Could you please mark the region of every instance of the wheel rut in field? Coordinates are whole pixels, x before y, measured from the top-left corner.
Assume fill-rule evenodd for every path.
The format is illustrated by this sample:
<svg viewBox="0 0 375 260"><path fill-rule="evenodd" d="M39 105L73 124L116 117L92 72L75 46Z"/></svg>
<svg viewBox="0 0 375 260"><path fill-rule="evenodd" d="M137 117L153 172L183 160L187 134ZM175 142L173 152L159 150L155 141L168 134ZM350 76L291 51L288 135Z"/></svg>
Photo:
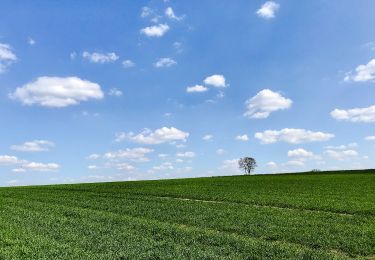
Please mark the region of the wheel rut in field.
<svg viewBox="0 0 375 260"><path fill-rule="evenodd" d="M354 215L355 214L348 213L344 213L332 211L325 210L311 209L306 209L294 207L285 207L279 206L267 205L252 203L247 203L228 201L206 200L201 199L185 198L180 197L162 196L155 196L155 198L163 199L167 199L185 201L192 201L206 203L220 204L241 205L257 207L262 208L270 208L284 210L299 211L310 212L321 213L337 215L342 216L353 217Z"/></svg>

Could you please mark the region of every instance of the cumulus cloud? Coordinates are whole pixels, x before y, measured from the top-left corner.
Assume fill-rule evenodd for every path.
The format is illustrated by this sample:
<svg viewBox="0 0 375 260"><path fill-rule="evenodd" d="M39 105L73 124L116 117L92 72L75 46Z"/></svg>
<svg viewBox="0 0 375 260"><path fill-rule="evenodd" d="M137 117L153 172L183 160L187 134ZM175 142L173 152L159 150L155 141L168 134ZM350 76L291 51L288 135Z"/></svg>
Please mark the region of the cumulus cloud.
<svg viewBox="0 0 375 260"><path fill-rule="evenodd" d="M93 160L99 159L100 157L100 155L98 154L92 154L88 156L87 155L86 159Z"/></svg>
<svg viewBox="0 0 375 260"><path fill-rule="evenodd" d="M269 162L265 164L267 165L264 165L268 168L273 169L279 168L278 167L277 163L276 163L272 161Z"/></svg>
<svg viewBox="0 0 375 260"><path fill-rule="evenodd" d="M118 97L123 95L123 92L120 90L116 88L113 88L109 90L108 95L112 96L116 96Z"/></svg>
<svg viewBox="0 0 375 260"><path fill-rule="evenodd" d="M69 54L71 60L75 60L77 56L77 53L75 52L71 52L70 55Z"/></svg>
<svg viewBox="0 0 375 260"><path fill-rule="evenodd" d="M332 158L340 161L351 157L355 157L358 156L358 152L354 150L326 150L324 153L328 156Z"/></svg>
<svg viewBox="0 0 375 260"><path fill-rule="evenodd" d="M365 137L365 140L368 141L375 141L375 136L369 136Z"/></svg>
<svg viewBox="0 0 375 260"><path fill-rule="evenodd" d="M354 73L352 72L347 73L344 79L345 81L364 82L373 80L375 77L375 59L373 59L368 62L368 63L364 65L360 65L356 68Z"/></svg>
<svg viewBox="0 0 375 260"><path fill-rule="evenodd" d="M292 104L292 100L288 99L284 97L278 93L268 89L264 89L248 100L246 102L247 111L244 114L245 117L252 118L261 119L266 118L273 112L278 110L282 110L290 108Z"/></svg>
<svg viewBox="0 0 375 260"><path fill-rule="evenodd" d="M194 85L196 86L191 86L186 88L186 92L189 93L194 93L205 92L209 89L201 85Z"/></svg>
<svg viewBox="0 0 375 260"><path fill-rule="evenodd" d="M22 168L15 168L11 170L13 171L11 172L19 173L26 172L26 170Z"/></svg>
<svg viewBox="0 0 375 260"><path fill-rule="evenodd" d="M204 79L204 83L207 85L209 85L220 88L226 87L226 81L224 76L223 75L215 74Z"/></svg>
<svg viewBox="0 0 375 260"><path fill-rule="evenodd" d="M216 150L216 154L221 155L223 155L225 152L225 150L221 148L220 148Z"/></svg>
<svg viewBox="0 0 375 260"><path fill-rule="evenodd" d="M300 167L305 165L306 164L302 161L298 160L291 160L289 161L284 164L285 166L294 167Z"/></svg>
<svg viewBox="0 0 375 260"><path fill-rule="evenodd" d="M22 165L22 168L26 170L33 171L42 171L40 172L54 171L58 170L60 167L60 165L55 163L43 163L33 162L29 162L27 163Z"/></svg>
<svg viewBox="0 0 375 260"><path fill-rule="evenodd" d="M256 14L260 17L266 19L271 19L275 17L275 13L279 10L280 6L279 4L273 1L267 1L262 5L260 9L257 10Z"/></svg>
<svg viewBox="0 0 375 260"><path fill-rule="evenodd" d="M125 59L122 63L123 67L126 68L130 68L135 66L136 65L132 60L128 59L126 61Z"/></svg>
<svg viewBox="0 0 375 260"><path fill-rule="evenodd" d="M127 163L117 163L116 165L115 163L115 167L117 170L126 171L132 171L136 169L134 166Z"/></svg>
<svg viewBox="0 0 375 260"><path fill-rule="evenodd" d="M33 45L37 44L36 43L36 42L33 38L29 37L27 40L27 43L32 46Z"/></svg>
<svg viewBox="0 0 375 260"><path fill-rule="evenodd" d="M183 50L183 44L180 42L175 42L174 41L173 46L177 53L181 53Z"/></svg>
<svg viewBox="0 0 375 260"><path fill-rule="evenodd" d="M263 132L257 132L254 137L258 139L264 144L269 144L281 141L293 144L297 144L301 143L310 142L326 141L334 137L334 135L329 133L318 132L314 132L309 130L301 129L295 129L285 128L279 131L275 130L267 130Z"/></svg>
<svg viewBox="0 0 375 260"><path fill-rule="evenodd" d="M125 140L129 140L137 143L148 144L160 144L168 142L181 141L185 142L189 136L189 133L185 132L174 127L163 127L154 131L148 129L144 129L140 134L134 134L133 132L127 133L117 133L115 141L119 142Z"/></svg>
<svg viewBox="0 0 375 260"><path fill-rule="evenodd" d="M235 139L239 141L244 141L245 142L249 140L249 136L248 138L247 134L243 134L245 135L240 135L236 136L236 138Z"/></svg>
<svg viewBox="0 0 375 260"><path fill-rule="evenodd" d="M10 149L18 151L27 152L35 152L48 151L50 148L55 146L55 144L53 142L45 140L36 140L32 141L26 142L20 145L12 145L10 148Z"/></svg>
<svg viewBox="0 0 375 260"><path fill-rule="evenodd" d="M90 170L97 170L99 167L96 165L89 165L87 168Z"/></svg>
<svg viewBox="0 0 375 260"><path fill-rule="evenodd" d="M358 123L371 123L375 122L375 105L365 108L356 108L345 110L339 109L335 109L330 113L333 118L340 121L346 121Z"/></svg>
<svg viewBox="0 0 375 260"><path fill-rule="evenodd" d="M202 137L202 140L207 141L211 141L213 139L213 135L209 134L205 135Z"/></svg>
<svg viewBox="0 0 375 260"><path fill-rule="evenodd" d="M299 148L297 149L296 149L288 151L288 157L292 157L300 161L313 160L318 160L322 158L318 155L315 155L313 152L305 150L306 149Z"/></svg>
<svg viewBox="0 0 375 260"><path fill-rule="evenodd" d="M82 54L82 57L87 60L93 63L108 63L113 62L119 59L119 57L116 53L112 52L108 53L100 53L96 52L90 53L86 51L85 50Z"/></svg>
<svg viewBox="0 0 375 260"><path fill-rule="evenodd" d="M143 18L147 17L152 14L153 14L153 10L150 8L146 6L144 7L142 7L141 13L141 17Z"/></svg>
<svg viewBox="0 0 375 260"><path fill-rule="evenodd" d="M145 35L149 37L160 37L164 35L169 29L169 26L166 24L157 24L159 25L155 25L143 28L144 29L141 29L140 33Z"/></svg>
<svg viewBox="0 0 375 260"><path fill-rule="evenodd" d="M165 13L166 17L168 17L170 19L178 21L182 20L183 19L182 15L181 17L176 16L173 9L170 7L169 7L165 9Z"/></svg>
<svg viewBox="0 0 375 260"><path fill-rule="evenodd" d="M12 49L10 45L2 43L0 43L0 74L5 72L9 66L13 63L17 61L17 56L14 54Z"/></svg>
<svg viewBox="0 0 375 260"><path fill-rule="evenodd" d="M166 162L162 163L162 164L158 166L154 166L152 169L156 171L165 170L173 170L174 168L172 164L173 163L167 162Z"/></svg>
<svg viewBox="0 0 375 260"><path fill-rule="evenodd" d="M26 160L22 160L18 158L15 156L4 155L0 155L0 165L6 165L4 166L11 165L16 165L19 167L11 170L14 172L18 172L35 171L55 171L59 169L61 165L54 163L48 163L30 162Z"/></svg>
<svg viewBox="0 0 375 260"><path fill-rule="evenodd" d="M50 107L59 108L78 104L83 101L87 101L90 99L102 99L104 95L99 85L95 83L75 77L51 77L46 76L38 78L34 81L26 84L16 89L9 97L13 99L18 100L25 105L38 105L46 107Z"/></svg>
<svg viewBox="0 0 375 260"><path fill-rule="evenodd" d="M156 62L154 63L154 67L159 68L166 67L170 67L177 64L178 63L174 60L170 58L161 58Z"/></svg>
<svg viewBox="0 0 375 260"><path fill-rule="evenodd" d="M15 156L4 155L0 155L0 165L12 165L22 163L23 161L19 159Z"/></svg>
<svg viewBox="0 0 375 260"><path fill-rule="evenodd" d="M165 159L169 157L169 154L165 154L161 153L162 154L158 154L158 157L162 159Z"/></svg>
<svg viewBox="0 0 375 260"><path fill-rule="evenodd" d="M190 152L178 153L175 155L178 157L182 157L191 158L195 157L195 154L196 153L192 152L188 151Z"/></svg>
<svg viewBox="0 0 375 260"><path fill-rule="evenodd" d="M238 165L238 159L231 159L227 160L224 160L219 168L221 170L225 170L228 174L228 175L232 173L240 173L240 171Z"/></svg>
<svg viewBox="0 0 375 260"><path fill-rule="evenodd" d="M326 146L325 149L332 150L341 150L352 149L358 147L358 144L356 143L351 143L346 145L330 146Z"/></svg>
<svg viewBox="0 0 375 260"><path fill-rule="evenodd" d="M145 162L149 160L146 156L148 154L154 151L153 149L147 148L139 147L137 148L128 148L124 150L121 150L110 152L105 153L103 156L105 159L114 160L124 159L133 161L138 162Z"/></svg>
<svg viewBox="0 0 375 260"><path fill-rule="evenodd" d="M301 148L299 148L297 149L288 151L288 156L291 157L300 157L309 158L314 157L314 154L311 152Z"/></svg>

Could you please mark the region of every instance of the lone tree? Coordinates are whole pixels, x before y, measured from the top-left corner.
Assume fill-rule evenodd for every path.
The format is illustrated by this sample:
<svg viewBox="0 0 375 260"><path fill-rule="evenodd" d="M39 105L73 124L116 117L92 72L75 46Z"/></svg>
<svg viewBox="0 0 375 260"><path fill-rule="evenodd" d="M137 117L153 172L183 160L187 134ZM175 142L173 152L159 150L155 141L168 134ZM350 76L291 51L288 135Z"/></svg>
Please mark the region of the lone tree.
<svg viewBox="0 0 375 260"><path fill-rule="evenodd" d="M241 157L238 163L239 164L239 168L243 170L245 173L245 175L250 175L251 173L257 166L255 159L250 157L243 157L242 159Z"/></svg>

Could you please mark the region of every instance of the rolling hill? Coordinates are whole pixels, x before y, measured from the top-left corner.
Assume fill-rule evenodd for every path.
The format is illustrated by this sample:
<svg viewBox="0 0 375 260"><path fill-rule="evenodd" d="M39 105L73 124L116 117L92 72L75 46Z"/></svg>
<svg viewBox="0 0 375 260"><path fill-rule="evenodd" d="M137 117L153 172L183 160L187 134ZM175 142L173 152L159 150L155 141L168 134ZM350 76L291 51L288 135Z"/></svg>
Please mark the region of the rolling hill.
<svg viewBox="0 0 375 260"><path fill-rule="evenodd" d="M269 175L219 177L166 180L39 186L0 188L0 259L72 259L184 259L212 259L225 258L238 259L269 258L329 259L354 258L375 259L375 170L328 172Z"/></svg>

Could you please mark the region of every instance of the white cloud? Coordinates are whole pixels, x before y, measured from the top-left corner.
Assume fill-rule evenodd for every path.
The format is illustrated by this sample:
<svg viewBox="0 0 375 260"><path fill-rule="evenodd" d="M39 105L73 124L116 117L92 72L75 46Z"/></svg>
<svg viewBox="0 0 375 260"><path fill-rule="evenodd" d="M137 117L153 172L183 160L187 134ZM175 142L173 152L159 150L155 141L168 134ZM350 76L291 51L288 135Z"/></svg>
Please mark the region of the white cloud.
<svg viewBox="0 0 375 260"><path fill-rule="evenodd" d="M12 165L22 163L23 161L14 156L4 155L0 155L0 165Z"/></svg>
<svg viewBox="0 0 375 260"><path fill-rule="evenodd" d="M90 53L86 51L85 50L82 54L82 57L93 63L106 63L113 62L119 59L119 57L116 53L112 52L108 53L98 53L96 52Z"/></svg>
<svg viewBox="0 0 375 260"><path fill-rule="evenodd" d="M315 156L314 153L311 152L301 148L299 148L297 149L288 151L288 157L292 157L307 158L311 158Z"/></svg>
<svg viewBox="0 0 375 260"><path fill-rule="evenodd" d="M355 73L351 72L347 73L347 74L344 79L345 81L364 82L372 80L375 78L375 59L371 59L366 65L360 65L355 69Z"/></svg>
<svg viewBox="0 0 375 260"><path fill-rule="evenodd" d="M288 151L288 157L292 157L299 161L314 160L321 160L321 156L317 155L310 151L306 151L305 149L299 148L297 149L296 149Z"/></svg>
<svg viewBox="0 0 375 260"><path fill-rule="evenodd" d="M221 148L220 148L216 150L216 154L221 155L223 155L225 152L225 150Z"/></svg>
<svg viewBox="0 0 375 260"><path fill-rule="evenodd" d="M375 136L369 136L365 137L365 140L368 141L375 141Z"/></svg>
<svg viewBox="0 0 375 260"><path fill-rule="evenodd" d="M162 163L162 164L158 166L154 166L152 169L157 171L164 170L173 170L174 168L172 164L173 163L167 162L166 162Z"/></svg>
<svg viewBox="0 0 375 260"><path fill-rule="evenodd" d="M93 160L99 159L100 157L100 155L98 154L92 154L88 156L87 155L86 159Z"/></svg>
<svg viewBox="0 0 375 260"><path fill-rule="evenodd" d="M277 163L276 163L272 161L269 162L265 164L267 165L264 165L268 168L273 169L279 168L278 167Z"/></svg>
<svg viewBox="0 0 375 260"><path fill-rule="evenodd" d="M120 90L116 88L113 88L109 90L108 95L112 96L116 96L118 97L123 95L123 92Z"/></svg>
<svg viewBox="0 0 375 260"><path fill-rule="evenodd" d="M249 140L249 136L248 138L247 134L243 134L245 135L240 135L236 136L236 138L235 139L239 141L244 141L245 142Z"/></svg>
<svg viewBox="0 0 375 260"><path fill-rule="evenodd" d="M135 170L135 167L134 166L127 163L119 163L115 165L115 168L118 170L127 171L131 171Z"/></svg>
<svg viewBox="0 0 375 260"><path fill-rule="evenodd" d="M169 112L167 112L162 115L167 118L171 118L173 115L173 113Z"/></svg>
<svg viewBox="0 0 375 260"><path fill-rule="evenodd" d="M209 134L205 135L202 137L202 140L207 141L211 141L213 139L213 135Z"/></svg>
<svg viewBox="0 0 375 260"><path fill-rule="evenodd" d="M278 110L282 110L290 108L292 104L292 100L288 99L284 97L278 93L268 89L265 89L257 93L253 98L247 100L246 103L247 110L244 114L245 117L252 118L261 119L266 118L273 112Z"/></svg>
<svg viewBox="0 0 375 260"><path fill-rule="evenodd" d="M240 173L240 170L238 164L238 159L230 159L228 160L224 160L222 164L219 168L220 170L231 171L226 173L228 173L228 175L232 173Z"/></svg>
<svg viewBox="0 0 375 260"><path fill-rule="evenodd" d="M71 52L70 54L70 58L71 60L75 60L76 56L77 58L77 53L75 52Z"/></svg>
<svg viewBox="0 0 375 260"><path fill-rule="evenodd" d="M113 160L125 159L137 162L145 162L149 160L146 156L146 155L154 151L153 149L139 147L137 148L128 148L124 150L120 150L112 152L109 152L105 153L103 157L106 159Z"/></svg>
<svg viewBox="0 0 375 260"><path fill-rule="evenodd" d="M285 166L297 167L300 167L305 165L303 161L297 160L292 160L287 162L286 161Z"/></svg>
<svg viewBox="0 0 375 260"><path fill-rule="evenodd" d="M181 17L176 16L172 8L171 7L167 7L169 8L166 8L165 13L166 17L170 18L170 19L179 21L183 19L182 15Z"/></svg>
<svg viewBox="0 0 375 260"><path fill-rule="evenodd" d="M36 140L32 141L26 142L20 145L12 145L10 148L10 149L18 151L29 152L33 152L48 151L50 148L55 146L55 144L53 142L45 140Z"/></svg>
<svg viewBox="0 0 375 260"><path fill-rule="evenodd" d="M189 136L189 133L180 130L174 127L163 127L154 131L149 129L145 129L140 133L135 135L133 132L127 133L120 133L116 135L115 141L119 142L125 140L129 140L137 143L148 144L160 144L168 142L179 141L186 141Z"/></svg>
<svg viewBox="0 0 375 260"><path fill-rule="evenodd" d="M188 151L190 152L178 153L175 155L178 157L182 157L191 158L195 157L195 154L196 153L192 152Z"/></svg>
<svg viewBox="0 0 375 260"><path fill-rule="evenodd" d="M162 159L165 159L169 157L169 154L158 154L158 157Z"/></svg>
<svg viewBox="0 0 375 260"><path fill-rule="evenodd" d="M142 8L141 15L142 18L148 17L149 15L153 14L153 10L150 8L146 6Z"/></svg>
<svg viewBox="0 0 375 260"><path fill-rule="evenodd" d="M259 139L264 144L269 144L281 141L293 144L297 144L301 143L310 142L326 141L334 137L334 135L329 133L318 132L314 132L309 130L301 129L294 129L286 128L278 131L276 130L267 130L263 132L259 132L255 134L255 138Z"/></svg>
<svg viewBox="0 0 375 260"><path fill-rule="evenodd" d="M358 152L354 150L326 150L324 153L330 157L337 160L343 160L347 158L358 156Z"/></svg>
<svg viewBox="0 0 375 260"><path fill-rule="evenodd" d="M25 160L22 160L14 156L4 155L0 155L0 165L19 165L19 168L12 169L13 172L25 172L29 170L30 171L54 171L59 169L61 165L54 163L47 163L29 162Z"/></svg>
<svg viewBox="0 0 375 260"><path fill-rule="evenodd" d="M17 61L17 58L15 54L14 54L10 45L2 43L0 43L0 74L6 71L8 67L9 66L13 63Z"/></svg>
<svg viewBox="0 0 375 260"><path fill-rule="evenodd" d="M280 6L279 4L273 1L267 1L262 5L260 9L257 10L256 14L260 17L267 19L270 19L275 17L275 13L279 10Z"/></svg>
<svg viewBox="0 0 375 260"><path fill-rule="evenodd" d="M183 51L183 47L181 42L175 42L174 41L173 46L175 49L177 53L181 53Z"/></svg>
<svg viewBox="0 0 375 260"><path fill-rule="evenodd" d="M60 167L60 165L55 163L41 163L33 162L29 162L27 163L22 165L22 168L26 170L35 171L40 171L44 172L49 171L55 171L59 169Z"/></svg>
<svg viewBox="0 0 375 260"><path fill-rule="evenodd" d="M155 25L143 28L140 32L145 35L149 37L160 37L164 35L169 29L169 26L166 24L157 24L159 25Z"/></svg>
<svg viewBox="0 0 375 260"><path fill-rule="evenodd" d="M346 110L336 109L334 110L330 113L333 118L340 121L358 122L365 123L370 123L375 122L375 105L365 108L355 108Z"/></svg>
<svg viewBox="0 0 375 260"><path fill-rule="evenodd" d="M89 165L87 168L90 170L97 170L98 168L98 166L96 165Z"/></svg>
<svg viewBox="0 0 375 260"><path fill-rule="evenodd" d="M201 85L194 85L196 86L187 87L186 90L187 93L194 93L205 92L209 89Z"/></svg>
<svg viewBox="0 0 375 260"><path fill-rule="evenodd" d="M35 105L35 104L46 107L52 107L59 108L78 104L82 101L87 101L90 99L102 99L104 95L99 85L95 83L75 77L53 77L43 76L34 81L26 84L16 89L14 93L10 94L10 98L19 100L25 105Z"/></svg>
<svg viewBox="0 0 375 260"><path fill-rule="evenodd" d="M22 168L15 168L11 170L13 171L11 172L21 173L26 172L26 170Z"/></svg>
<svg viewBox="0 0 375 260"><path fill-rule="evenodd" d="M221 87L226 87L225 77L222 75L217 74L210 76L204 79L204 83L207 85L210 85L216 87L223 88Z"/></svg>
<svg viewBox="0 0 375 260"><path fill-rule="evenodd" d="M32 46L33 45L37 44L36 43L36 42L33 38L29 37L27 40L27 43Z"/></svg>
<svg viewBox="0 0 375 260"><path fill-rule="evenodd" d="M135 66L136 65L132 60L128 59L126 61L125 59L122 63L123 67L126 68L130 68Z"/></svg>
<svg viewBox="0 0 375 260"><path fill-rule="evenodd" d="M159 68L166 67L170 67L177 64L178 63L174 60L170 58L161 58L156 62L154 63L154 67Z"/></svg>
<svg viewBox="0 0 375 260"><path fill-rule="evenodd" d="M347 145L331 146L326 146L325 149L330 150L343 150L352 149L358 147L358 144L356 143L351 143Z"/></svg>

